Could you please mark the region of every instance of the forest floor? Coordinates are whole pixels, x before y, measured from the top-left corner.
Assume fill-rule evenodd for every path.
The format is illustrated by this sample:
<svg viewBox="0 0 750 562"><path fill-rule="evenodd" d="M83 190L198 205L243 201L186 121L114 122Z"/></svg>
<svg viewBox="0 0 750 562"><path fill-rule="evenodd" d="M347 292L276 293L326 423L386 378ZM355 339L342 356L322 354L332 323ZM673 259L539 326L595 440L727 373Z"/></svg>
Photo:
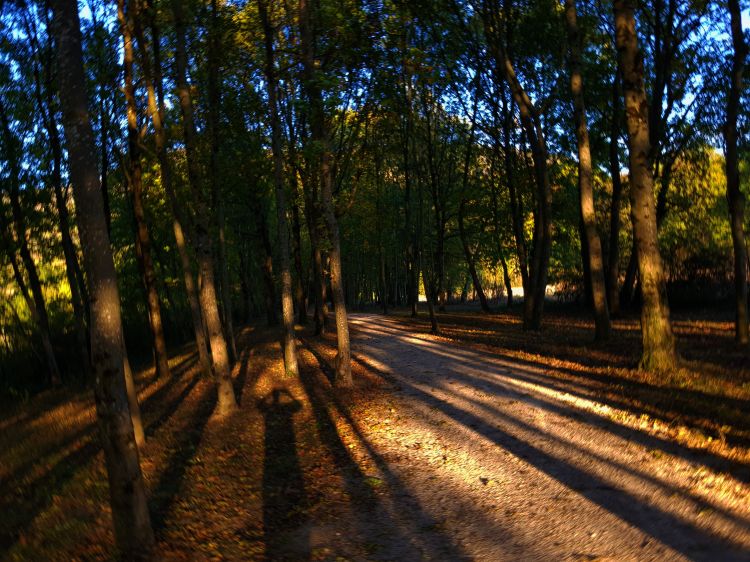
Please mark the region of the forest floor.
<svg viewBox="0 0 750 562"><path fill-rule="evenodd" d="M731 324L709 314L675 318L684 364L667 376L652 377L633 368L639 344L636 319L617 320L612 344L590 345L591 324L583 315L550 311L542 335L522 334L517 314L482 315L457 311L440 315L442 336L429 335L426 317L414 320L401 315L351 314L355 391L336 395L329 381L335 350L335 335L316 339L301 329L301 377L285 377L275 333L259 326L244 328L239 339L240 357L234 371L240 411L221 422L210 417L216 400L212 382L198 376L193 350L186 348L171 359L172 378L155 381L148 370L137 376L148 439L141 458L158 543L155 560L681 560L750 560L750 361L731 341ZM64 390L44 393L0 416L0 560L97 560L114 558L106 481L91 396Z"/></svg>

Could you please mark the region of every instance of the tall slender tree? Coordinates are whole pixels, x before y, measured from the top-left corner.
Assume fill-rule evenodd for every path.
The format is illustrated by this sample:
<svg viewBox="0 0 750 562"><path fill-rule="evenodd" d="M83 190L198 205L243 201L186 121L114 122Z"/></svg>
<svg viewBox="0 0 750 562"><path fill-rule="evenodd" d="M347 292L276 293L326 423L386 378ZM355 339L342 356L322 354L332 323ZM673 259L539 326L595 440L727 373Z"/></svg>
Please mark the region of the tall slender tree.
<svg viewBox="0 0 750 562"><path fill-rule="evenodd" d="M53 27L57 50L60 94L64 129L69 158L70 178L73 185L76 213L91 300L90 305L91 317L90 332L92 365L95 376L95 392L97 416L107 470L116 541L123 556L130 558L143 557L155 543L129 408L124 374L122 324L116 275L105 217L93 135L88 114L78 6L74 0L55 0L51 3L54 12Z"/></svg>
<svg viewBox="0 0 750 562"><path fill-rule="evenodd" d="M297 359L296 340L294 329L294 310L290 256L290 251L286 197L284 186L283 156L281 142L281 126L278 113L277 94L278 84L274 54L274 34L266 0L258 0L258 10L264 35L265 63L265 72L274 168L273 177L277 216L277 230L279 246L282 301L282 342L285 371L289 374L297 376L299 371Z"/></svg>
<svg viewBox="0 0 750 562"><path fill-rule="evenodd" d="M674 367L677 359L666 292L666 281L658 244L655 203L653 189L653 176L650 161L649 112L644 83L643 56L639 48L635 17L635 0L614 0L616 42L620 72L622 77L625 106L629 154L631 218L637 255L642 297L641 322L643 350L641 365L646 370L663 371Z"/></svg>
<svg viewBox="0 0 750 562"><path fill-rule="evenodd" d="M315 60L313 18L314 3L307 0L299 0L299 16L300 44L303 72L303 85L310 108L310 123L311 141L314 145L316 163L311 174L314 181L320 184L322 214L326 224L330 244L329 255L332 297L336 322L338 351L335 362L335 385L343 388L352 387L350 339L343 282L340 235L333 197L333 156L329 145L330 141L320 83L319 70Z"/></svg>
<svg viewBox="0 0 750 562"><path fill-rule="evenodd" d="M177 196L173 183L172 167L168 153L168 141L164 123L165 109L162 80L159 31L152 9L137 1L138 12L133 19L133 27L139 50L142 73L147 92L147 107L153 124L155 145L159 168L161 182L170 204L173 233L182 271L201 371L207 377L212 374L206 334L201 311L185 229L186 217L184 207ZM143 19L146 14L150 15L151 38L153 46L153 68L148 51L143 29L144 25Z"/></svg>
<svg viewBox="0 0 750 562"><path fill-rule="evenodd" d="M578 148L578 178L580 207L587 250L589 283L591 287L594 307L596 341L603 341L609 338L610 330L610 320L606 292L602 246L597 229L594 200L592 161L585 102L581 62L582 38L580 34L575 0L565 0L565 16L568 38L570 73L570 83L573 100L575 125Z"/></svg>
<svg viewBox="0 0 750 562"><path fill-rule="evenodd" d="M127 184L130 195L134 219L136 256L144 286L157 376L164 377L169 375L168 357L162 319L160 299L158 294L156 274L151 249L151 238L147 222L143 194L143 172L141 159L140 134L137 103L135 94L134 73L133 23L136 0L130 0L126 6L125 0L118 0L118 17L124 42L123 51L124 85L123 89L127 105L128 161Z"/></svg>
<svg viewBox="0 0 750 562"><path fill-rule="evenodd" d="M188 176L195 209L193 218L195 246L200 278L200 299L201 309L208 333L212 365L218 392L218 401L215 414L219 416L224 416L237 409L237 404L231 380L230 361L220 316L215 284L214 265L209 223L210 213L201 185L201 176L196 151L196 132L193 113L192 97L187 78L187 57L186 34L183 3L179 0L173 0L172 7L175 20L176 39L175 62L177 92L181 110Z"/></svg>
<svg viewBox="0 0 750 562"><path fill-rule="evenodd" d="M40 336L47 366L48 380L51 385L56 386L61 384L61 375L52 341L48 314L38 270L29 246L25 215L20 203L21 157L16 136L11 132L9 118L4 103L0 99L0 129L5 158L10 171L8 195L10 202L12 223L16 241L15 245L6 242L15 278L31 313ZM28 288L15 256L16 250L20 256L21 261L28 277ZM8 227L4 224L0 224L3 229ZM6 219L2 218L0 223L4 223ZM0 208L0 214L5 212Z"/></svg>
<svg viewBox="0 0 750 562"><path fill-rule="evenodd" d="M734 251L735 319L735 335L737 342L744 345L750 342L750 331L748 326L747 248L745 243L744 222L745 198L740 188L740 180L738 150L738 133L737 122L741 96L744 84L743 78L748 50L742 28L742 19L739 0L727 0L730 17L730 30L734 52L732 58L729 80L730 87L728 96L724 131L726 156L727 198L729 205L731 231Z"/></svg>
<svg viewBox="0 0 750 562"><path fill-rule="evenodd" d="M533 245L528 273L528 289L525 288L524 301L524 329L541 330L542 313L546 294L552 238L552 221L551 217L552 195L548 166L548 148L539 111L518 78L513 62L510 57L501 34L501 25L494 4L489 0L483 0L483 18L486 36L496 69L508 85L513 99L519 110L523 129L531 148L533 164L536 200Z"/></svg>

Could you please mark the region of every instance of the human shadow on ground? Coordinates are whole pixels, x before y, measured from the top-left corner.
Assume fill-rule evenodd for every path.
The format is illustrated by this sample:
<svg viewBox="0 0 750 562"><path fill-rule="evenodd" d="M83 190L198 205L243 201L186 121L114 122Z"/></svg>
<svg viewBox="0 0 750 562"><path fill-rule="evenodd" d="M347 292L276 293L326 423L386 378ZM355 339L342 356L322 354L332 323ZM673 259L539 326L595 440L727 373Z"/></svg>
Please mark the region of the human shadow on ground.
<svg viewBox="0 0 750 562"><path fill-rule="evenodd" d="M370 362L358 359L365 368L382 376L427 406L495 443L549 476L632 525L692 559L710 559L718 553L739 558L749 553L731 549L726 540L691 524L677 515L644 502L628 490L614 485L593 473L556 456L513 434L520 429L541 432L522 420L515 419L497 410L490 412L495 418L485 418L431 394L414 382L430 384L430 380L410 381L403 373L395 374L399 365L393 365L393 350L372 351L373 345L367 353L389 370L373 366ZM533 405L548 408L556 413L569 416L574 413L578 420L615 432L624 429L616 424L608 424L590 414L560 405L551 404L535 397ZM487 380L464 375L447 366L443 369L445 378L457 379L486 391L497 392L502 396L508 396L508 387L501 386L495 389L488 387ZM440 357L432 348L420 345L417 352ZM547 440L568 445L547 432L544 436ZM595 459L592 455L591 462L606 462L606 459ZM738 521L738 526L747 528L747 522ZM487 363L480 372L486 373ZM477 363L471 367L477 370ZM498 417L504 422L498 424ZM631 432L635 438L638 432Z"/></svg>
<svg viewBox="0 0 750 562"><path fill-rule="evenodd" d="M294 426L294 415L301 410L302 405L286 388L276 388L262 399L258 400L257 406L264 419L264 464L262 488L263 498L263 524L266 560L292 559L301 561L310 559L309 529L306 524L308 503L303 475L300 465ZM288 534L290 530L294 530L293 535Z"/></svg>

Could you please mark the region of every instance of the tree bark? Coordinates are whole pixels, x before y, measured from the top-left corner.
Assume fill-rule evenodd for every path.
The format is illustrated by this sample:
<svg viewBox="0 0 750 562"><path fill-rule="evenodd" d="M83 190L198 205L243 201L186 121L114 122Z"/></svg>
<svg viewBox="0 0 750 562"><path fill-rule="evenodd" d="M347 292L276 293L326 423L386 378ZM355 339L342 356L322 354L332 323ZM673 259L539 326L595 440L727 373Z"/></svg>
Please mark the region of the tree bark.
<svg viewBox="0 0 750 562"><path fill-rule="evenodd" d="M210 356L190 257L183 225L185 221L185 214L174 190L171 165L167 151L167 139L164 123L165 110L163 96L159 34L153 17L151 24L154 59L154 66L152 71L139 17L134 17L134 29L141 56L141 66L147 91L148 109L154 127L156 152L159 163L160 178L171 207L173 232L180 262L191 318L201 372L208 378L212 375Z"/></svg>
<svg viewBox="0 0 750 562"><path fill-rule="evenodd" d="M210 215L200 184L200 176L195 148L195 129L190 88L187 82L187 59L183 5L182 0L173 0L172 7L175 19L176 41L175 59L176 83L183 123L183 132L188 172L188 181L194 198L195 214L193 221L195 228L195 246L201 282L199 296L202 312L208 334L213 371L217 385L218 399L215 415L222 417L237 409L237 404L232 384L228 352L220 316L215 286L214 268L208 219Z"/></svg>
<svg viewBox="0 0 750 562"><path fill-rule="evenodd" d="M610 226L607 277L608 305L612 315L618 314L620 310L619 277L620 273L619 262L620 253L619 248L620 224L620 211L623 187L620 173L619 152L620 123L622 110L619 87L619 74L617 71L613 80L612 93L612 110L609 149L609 165L612 184L612 196L610 206Z"/></svg>
<svg viewBox="0 0 750 562"><path fill-rule="evenodd" d="M52 83L52 37L48 35L43 58L43 52L38 42L36 25L31 18L28 24L28 36L34 55L33 69L36 100L48 138L52 167L51 180L58 217L63 252L66 268L66 277L71 293L71 304L73 309L76 340L81 362L81 366L86 380L92 380L86 324L88 315L87 310L87 295L83 278L71 233L71 228L68 208L62 185L62 167L63 157L61 141L57 124ZM43 85L42 71L46 77Z"/></svg>
<svg viewBox="0 0 750 562"><path fill-rule="evenodd" d="M130 193L135 223L135 243L136 255L146 294L146 300L152 337L156 373L157 377L169 377L168 357L163 329L160 300L157 289L153 258L151 254L151 241L145 214L143 195L141 153L137 118L138 109L136 104L133 73L134 55L132 31L135 8L133 0L129 0L126 14L125 0L118 0L118 16L124 41L123 59L124 69L124 90L127 107L129 170L127 181Z"/></svg>
<svg viewBox="0 0 750 562"><path fill-rule="evenodd" d="M465 227L465 207L466 201L462 199L459 206L458 219L459 233L464 253L472 283L480 302L480 306L483 312L490 313L491 309L488 303L477 272L474 256L469 245Z"/></svg>
<svg viewBox="0 0 750 562"><path fill-rule="evenodd" d="M731 23L731 34L734 51L732 59L729 94L727 104L725 130L727 193L734 253L735 313L735 335L737 343L745 345L750 341L750 333L748 327L748 292L747 269L747 248L745 243L744 220L745 197L740 188L737 121L743 84L743 76L748 49L743 33L739 0L728 0Z"/></svg>
<svg viewBox="0 0 750 562"><path fill-rule="evenodd" d="M329 253L331 286L337 332L337 345L338 351L335 361L335 386L342 388L352 387L350 340L343 282L339 227L335 212L333 197L333 168L321 90L316 75L316 64L313 45L312 9L307 0L299 0L300 39L303 67L303 84L310 106L310 122L311 140L318 150L317 169L313 177L320 179L322 211L327 228L330 245Z"/></svg>
<svg viewBox="0 0 750 562"><path fill-rule="evenodd" d="M517 78L515 69L504 45L498 36L497 22L489 2L485 2L484 25L490 48L497 68L509 86L512 96L520 112L521 121L530 145L532 153L536 191L536 202L533 247L529 269L529 291L525 289L524 302L524 329L537 331L541 329L541 321L546 292L552 236L551 213L552 195L547 161L548 151L538 111Z"/></svg>
<svg viewBox="0 0 750 562"><path fill-rule="evenodd" d="M265 72L271 130L274 171L274 186L277 215L277 230L280 260L282 299L282 344L285 370L288 375L298 376L299 372L297 356L297 347L294 323L294 305L293 301L288 222L283 173L283 157L281 143L281 130L278 112L276 71L274 57L274 44L273 29L265 0L258 0L258 10L264 34L265 58Z"/></svg>
<svg viewBox="0 0 750 562"><path fill-rule="evenodd" d="M581 214L587 249L588 264L595 319L595 337L597 341L604 341L609 338L611 327L607 299L601 241L597 230L594 197L592 162L583 87L583 81L581 69L581 38L578 27L575 0L565 0L565 15L570 53L571 81L571 89L574 105L574 114L578 147L578 178Z"/></svg>
<svg viewBox="0 0 750 562"><path fill-rule="evenodd" d="M60 96L63 113L63 123L69 157L70 175L74 190L78 224L90 293L92 366L95 374L95 391L97 415L108 475L111 502L117 546L124 557L133 558L146 555L154 543L153 535L128 402L123 366L123 342L119 292L104 212L93 134L90 125L85 95L86 87L77 3L72 0L55 0L52 4L54 16L53 23L58 59Z"/></svg>
<svg viewBox="0 0 750 562"><path fill-rule="evenodd" d="M218 24L218 8L216 0L210 0L211 10L208 34L208 126L210 137L209 179L210 190L213 198L218 241L217 264L219 276L218 280L224 331L229 357L230 366L234 364L238 358L233 324L231 290L226 253L226 225L224 201L223 193L218 181L220 173L218 163L221 136L219 129L220 108L221 100L219 68L219 51L221 47Z"/></svg>
<svg viewBox="0 0 750 562"><path fill-rule="evenodd" d="M675 367L677 359L666 292L666 282L658 245L655 203L653 191L653 177L649 159L650 149L648 107L644 84L642 54L639 50L634 13L636 0L614 0L616 40L620 70L623 82L629 150L631 216L639 269L642 299L641 321L643 348L641 363L642 368L653 371L665 371Z"/></svg>
<svg viewBox="0 0 750 562"><path fill-rule="evenodd" d="M289 161L290 183L292 193L291 206L292 210L293 246L294 261L297 274L295 289L295 298L297 302L298 324L307 326L308 320L307 312L308 298L308 284L306 283L307 275L303 269L302 254L301 227L299 198L301 197L304 205L306 200L305 191L300 180L302 172L298 157L297 146L297 137L292 104L293 94L290 90L286 104L286 116L289 133ZM291 80L287 76L287 81L291 90ZM306 220L309 226L311 218L306 216Z"/></svg>
<svg viewBox="0 0 750 562"><path fill-rule="evenodd" d="M297 320L300 325L307 325L308 320L307 309L307 299L304 281L306 277L302 262L301 224L299 207L296 201L291 200L293 236L293 250L295 269L297 275L294 289L295 293L295 299L297 303ZM294 183L294 195L298 193L296 177Z"/></svg>

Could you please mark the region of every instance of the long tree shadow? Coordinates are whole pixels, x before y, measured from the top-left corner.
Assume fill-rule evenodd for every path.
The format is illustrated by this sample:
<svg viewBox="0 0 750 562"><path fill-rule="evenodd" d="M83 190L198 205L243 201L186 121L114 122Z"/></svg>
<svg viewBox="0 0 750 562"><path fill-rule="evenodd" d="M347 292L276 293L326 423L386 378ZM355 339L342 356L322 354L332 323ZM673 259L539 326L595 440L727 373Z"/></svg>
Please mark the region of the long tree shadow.
<svg viewBox="0 0 750 562"><path fill-rule="evenodd" d="M167 402L163 402L169 392L166 385L158 390L145 401L143 402L142 407L145 418L144 422L146 435L151 436L172 417L182 404L184 400L190 393L200 380L201 376L196 373L186 380L181 391L173 398ZM170 388L176 385L179 381L175 380L169 384ZM151 420L152 409L155 410L156 416ZM161 409L154 408L160 405Z"/></svg>
<svg viewBox="0 0 750 562"><path fill-rule="evenodd" d="M579 371L557 365L553 367L554 371L570 378L559 379L548 373L551 365L484 349L478 352L484 360L512 370L514 378L543 386L587 400L593 400L609 406L639 414L645 414L671 424L676 419L696 425L706 432L707 412L712 412L711 422L750 433L750 420L746 413L750 408L750 401L741 399L716 396L693 390L659 387L644 382L630 381L606 375ZM664 442L671 454L679 454L680 449L692 461L696 454L706 458L713 458L712 465L722 470L732 470L741 480L750 481L750 471L746 465L739 463L729 463L726 459L701 450L696 452L671 442ZM403 328L360 326L355 328L363 333L403 338L412 336L403 334ZM730 445L750 446L750 438L735 434L715 435ZM460 361L474 352L456 348L449 351L437 352L452 361ZM602 388L617 389L625 398L620 399L602 393ZM431 342L419 341L419 349L432 348L439 345ZM470 358L467 363L474 367L476 359Z"/></svg>
<svg viewBox="0 0 750 562"><path fill-rule="evenodd" d="M207 423L214 409L216 402L216 389L212 386L204 391L195 399L196 405L190 415L185 416L185 420L179 429L175 431L176 441L172 446L174 451L154 488L149 499L149 508L154 529L157 533L164 529L170 509L177 497L186 473L189 462L195 456Z"/></svg>
<svg viewBox="0 0 750 562"><path fill-rule="evenodd" d="M741 559L747 552L731 551L730 546L725 540L705 530L696 527L674 514L643 502L629 491L612 485L600 477L551 454L509 432L504 427L528 425L505 414L494 412L496 416L504 417L505 423L503 429L495 423L442 399L438 398L407 380L402 376L398 376L363 362L363 366L397 384L411 396L493 442L581 495L691 559L711 559L716 552L726 553L727 558L733 555ZM384 352L378 355L378 361L387 365L390 353ZM563 443L548 433L547 440ZM449 376L456 378L457 374L452 372Z"/></svg>
<svg viewBox="0 0 750 562"><path fill-rule="evenodd" d="M691 415L697 417L705 416L705 411L717 411L723 414L727 406L738 412L747 412L750 407L750 400L709 394L698 390L662 387L601 373L595 373L556 366L555 370L577 378L583 378L612 386L622 387L624 393L638 397L645 406L652 406L652 411L660 408L679 409L679 413ZM501 330L495 325L486 326L486 332L476 331L476 318L460 315L447 315L451 323L471 331L450 330L446 335L451 339L472 344L480 344L512 350L535 353L557 361L561 359L595 368L609 368L613 367L628 368L633 366L632 360L624 355L616 364L610 358L594 358L577 353L576 350L584 351L592 346L587 335L578 335L573 337L574 343L565 347L558 346L552 351L535 339L520 331L510 333ZM393 318L389 323L411 330L415 329L413 324L419 325L421 332L427 333L428 327L424 320ZM743 424L744 429L750 429L750 421L746 418L738 417L728 420L728 425ZM618 339L632 330L615 328ZM581 334L588 334L589 330L588 326Z"/></svg>
<svg viewBox="0 0 750 562"><path fill-rule="evenodd" d="M573 410L538 397L533 397L523 392L452 371L451 378L474 388L492 392L494 396L510 395L520 401L573 420L578 420L590 426L605 430L626 440L662 448L666 452L670 452L669 443L609 422L595 416ZM708 502L700 496L658 479L636 467L624 464L609 457L605 457L572 442L566 440L565 445L566 450L579 453L597 462L634 477L643 482L660 488L671 494L680 495L692 503L697 510L704 512L713 511L731 520L746 531L750 531L750 523L737 515ZM501 417L506 424L524 432L531 433L543 438L549 438L548 433L539 429L528 423L508 415L480 400L442 388L444 391L484 411L489 417ZM355 354L352 359L366 369L376 372L386 379L396 384L397 380L393 375L372 367L369 363ZM473 423L468 426L474 428Z"/></svg>
<svg viewBox="0 0 750 562"><path fill-rule="evenodd" d="M309 538L309 528L306 524L308 503L302 471L300 465L294 427L294 415L301 410L301 404L286 388L277 388L256 403L264 418L264 440L265 448L262 492L263 490L263 524L266 560L309 560L311 554Z"/></svg>
<svg viewBox="0 0 750 562"><path fill-rule="evenodd" d="M304 342L305 346L316 360L320 369L302 368L300 379L311 402L319 433L333 457L337 469L343 478L346 492L359 511L374 511L382 502L368 483L368 479L341 438L327 405L329 400L336 412L343 417L382 474L396 509L405 514L412 514L407 529L385 513L385 509L378 510L387 518L386 526L391 534L388 540L395 544L417 544L423 558L441 560L467 560L469 556L447 536L438 531L435 519L424 511L414 495L390 468L387 463L374 449L361 432L343 404L322 386L322 376L328 381L332 380L334 370L314 346ZM361 539L368 539L377 542L383 537L372 535L372 531L360 524ZM420 536L425 529L430 529L430 538ZM502 533L510 534L505 528Z"/></svg>
<svg viewBox="0 0 750 562"><path fill-rule="evenodd" d="M57 493L95 458L101 449L95 423L89 423L57 444L57 449L65 448L77 442L84 442L81 446L59 459L44 473L32 479L27 477L39 463L41 459L37 457L17 469L0 487L0 552L10 548L16 543L23 530L41 513L51 505L52 500ZM181 380L177 377L173 377L141 403L144 412L161 407L160 414L157 418L146 425L147 434L151 434L173 414L197 381L196 377L187 382L185 390L169 401L164 401L170 392Z"/></svg>
<svg viewBox="0 0 750 562"><path fill-rule="evenodd" d="M245 346L241 357L239 371L233 385L235 394L238 404L242 405L242 400L246 385L249 368L249 363L253 350L250 346Z"/></svg>

